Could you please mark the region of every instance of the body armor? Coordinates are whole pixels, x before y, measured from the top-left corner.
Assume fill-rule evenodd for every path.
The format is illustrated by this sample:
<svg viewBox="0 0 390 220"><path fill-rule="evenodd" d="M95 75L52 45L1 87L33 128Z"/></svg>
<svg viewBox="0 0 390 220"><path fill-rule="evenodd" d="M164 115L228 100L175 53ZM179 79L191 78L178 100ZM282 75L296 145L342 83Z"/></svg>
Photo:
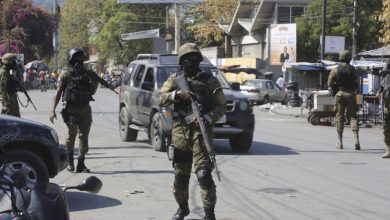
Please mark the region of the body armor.
<svg viewBox="0 0 390 220"><path fill-rule="evenodd" d="M86 72L83 68L82 68L71 71L70 73L65 90L63 94L63 101L64 101L69 104L77 105L84 106L82 105L87 105L89 102L93 100L92 95L90 79Z"/></svg>
<svg viewBox="0 0 390 220"><path fill-rule="evenodd" d="M199 77L194 80L188 79L187 78L190 89L195 95L194 99L196 99L199 105L200 111L202 115L203 115L209 112L212 108L212 103L210 91L208 87L207 82L211 76L207 73L201 73ZM174 105L174 111L178 113L179 113L180 116L185 117L192 114L192 110L191 103L190 101L180 101ZM183 74L185 73L180 73Z"/></svg>
<svg viewBox="0 0 390 220"><path fill-rule="evenodd" d="M354 92L357 88L357 79L354 73L355 73L355 69L353 66L349 65L341 65L337 67L338 76L337 74L337 83L339 86L339 90L346 92Z"/></svg>

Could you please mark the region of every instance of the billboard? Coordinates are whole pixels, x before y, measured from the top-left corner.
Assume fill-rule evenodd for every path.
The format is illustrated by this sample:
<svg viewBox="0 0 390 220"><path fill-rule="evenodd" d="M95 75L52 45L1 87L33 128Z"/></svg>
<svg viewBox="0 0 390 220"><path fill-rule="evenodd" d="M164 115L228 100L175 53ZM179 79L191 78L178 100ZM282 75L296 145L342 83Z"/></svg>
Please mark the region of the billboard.
<svg viewBox="0 0 390 220"><path fill-rule="evenodd" d="M328 54L338 54L343 50L345 49L345 37L339 36L325 36L325 53ZM321 38L320 43L322 39L323 38Z"/></svg>
<svg viewBox="0 0 390 220"><path fill-rule="evenodd" d="M296 62L296 44L297 40L296 33L296 24L294 23L292 24L271 24L271 30L270 37L271 41L270 50L270 65L281 65L288 62Z"/></svg>

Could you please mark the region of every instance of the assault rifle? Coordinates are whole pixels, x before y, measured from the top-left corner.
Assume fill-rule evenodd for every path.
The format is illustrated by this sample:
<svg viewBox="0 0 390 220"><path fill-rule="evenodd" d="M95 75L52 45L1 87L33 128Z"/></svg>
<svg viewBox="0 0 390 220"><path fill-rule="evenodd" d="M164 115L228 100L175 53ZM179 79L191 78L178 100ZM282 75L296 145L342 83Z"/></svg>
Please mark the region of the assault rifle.
<svg viewBox="0 0 390 220"><path fill-rule="evenodd" d="M204 144L209 155L209 159L213 164L216 170L216 173L219 181L221 181L220 175L217 166L214 149L210 143L205 124L200 112L198 103L197 102L191 95L190 97L192 109L193 114L192 115L196 120L201 132ZM175 83L179 89L185 92L190 92L190 91L186 77L184 74L180 74L180 75L176 77ZM190 119L192 120L186 120L187 123L191 123L193 118Z"/></svg>
<svg viewBox="0 0 390 220"><path fill-rule="evenodd" d="M112 91L118 95L120 94L109 84L103 79L98 76L97 76L95 72L91 70L87 70L88 74L92 80L98 82L104 86L108 88Z"/></svg>
<svg viewBox="0 0 390 220"><path fill-rule="evenodd" d="M34 109L37 111L37 110L36 106L35 106L26 90L22 84L13 73L13 70L10 70L10 74L15 82L17 83L18 87L25 95L27 99L27 104L24 106L20 101L19 99L19 101L23 107L27 107L29 103L31 103Z"/></svg>

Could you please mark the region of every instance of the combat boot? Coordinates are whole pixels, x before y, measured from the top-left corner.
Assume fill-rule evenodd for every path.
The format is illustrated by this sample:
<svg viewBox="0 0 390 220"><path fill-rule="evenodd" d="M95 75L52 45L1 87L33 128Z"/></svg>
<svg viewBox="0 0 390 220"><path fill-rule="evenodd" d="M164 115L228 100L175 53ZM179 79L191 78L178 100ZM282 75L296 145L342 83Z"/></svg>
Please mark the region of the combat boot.
<svg viewBox="0 0 390 220"><path fill-rule="evenodd" d="M81 172L86 173L90 173L90 170L86 167L84 163L85 157L84 155L80 155L78 158L78 163L76 168L76 172L79 173Z"/></svg>
<svg viewBox="0 0 390 220"><path fill-rule="evenodd" d="M338 141L336 145L336 149L343 149L343 144L342 140L343 136L343 132L337 131L338 137Z"/></svg>
<svg viewBox="0 0 390 220"><path fill-rule="evenodd" d="M214 211L214 207L210 208L204 208L205 214L205 216L204 220L216 220Z"/></svg>
<svg viewBox="0 0 390 220"><path fill-rule="evenodd" d="M358 131L353 131L354 136L354 140L355 150L360 150L360 145Z"/></svg>
<svg viewBox="0 0 390 220"><path fill-rule="evenodd" d="M183 205L179 205L179 207L175 214L173 215L172 220L184 220L184 217L188 215L189 215L190 211L188 205L189 204L181 204Z"/></svg>
<svg viewBox="0 0 390 220"><path fill-rule="evenodd" d="M74 152L72 151L70 152L68 152L68 163L67 170L72 172L73 170L74 172Z"/></svg>
<svg viewBox="0 0 390 220"><path fill-rule="evenodd" d="M380 157L385 158L390 158L390 146L386 146L386 150L385 154L384 154Z"/></svg>

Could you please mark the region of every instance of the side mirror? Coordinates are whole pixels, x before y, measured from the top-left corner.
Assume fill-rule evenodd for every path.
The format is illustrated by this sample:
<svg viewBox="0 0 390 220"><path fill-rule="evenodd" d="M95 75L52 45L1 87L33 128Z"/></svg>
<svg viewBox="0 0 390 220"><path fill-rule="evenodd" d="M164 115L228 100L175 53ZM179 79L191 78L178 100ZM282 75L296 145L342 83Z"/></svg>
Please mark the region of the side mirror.
<svg viewBox="0 0 390 220"><path fill-rule="evenodd" d="M240 91L240 83L234 82L235 83L230 83L232 90L236 91Z"/></svg>
<svg viewBox="0 0 390 220"><path fill-rule="evenodd" d="M99 193L102 187L102 183L100 179L99 179L95 176L91 176L89 177L83 181L83 183L75 187L77 189L81 191L85 191L96 194Z"/></svg>
<svg viewBox="0 0 390 220"><path fill-rule="evenodd" d="M149 91L153 91L153 83L149 81L146 81L141 84L141 89Z"/></svg>

